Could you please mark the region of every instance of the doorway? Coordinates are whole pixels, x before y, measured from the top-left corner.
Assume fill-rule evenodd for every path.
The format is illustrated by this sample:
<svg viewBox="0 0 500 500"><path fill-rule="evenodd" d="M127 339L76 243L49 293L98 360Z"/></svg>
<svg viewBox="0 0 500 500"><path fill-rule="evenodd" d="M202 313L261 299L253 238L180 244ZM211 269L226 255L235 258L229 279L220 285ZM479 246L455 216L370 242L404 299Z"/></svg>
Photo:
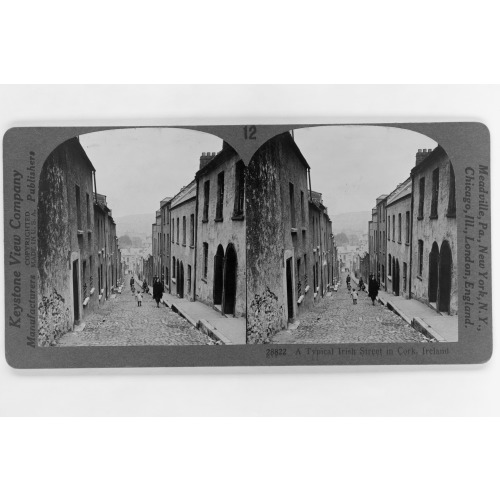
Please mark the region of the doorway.
<svg viewBox="0 0 500 500"><path fill-rule="evenodd" d="M451 249L448 241L444 240L441 246L441 249L439 263L439 282L438 305L438 311L445 312L449 314L450 310L451 283L452 273L452 264L453 266Z"/></svg>
<svg viewBox="0 0 500 500"><path fill-rule="evenodd" d="M430 303L436 303L438 294L438 285L439 265L440 255L438 246L436 242L434 242L431 251L429 255L429 265L428 288L428 299Z"/></svg>
<svg viewBox="0 0 500 500"><path fill-rule="evenodd" d="M236 252L232 243L230 243L227 248L224 260L223 286L224 290L223 296L224 298L224 314L235 315L236 290L237 268L237 257Z"/></svg>
<svg viewBox="0 0 500 500"><path fill-rule="evenodd" d="M182 261L181 260L179 267L179 274L177 280L177 289L179 299L184 297L184 269Z"/></svg>
<svg viewBox="0 0 500 500"><path fill-rule="evenodd" d="M222 245L219 245L216 253L214 257L214 280L213 289L214 305L219 306L222 304L223 289L224 281L224 251Z"/></svg>
<svg viewBox="0 0 500 500"><path fill-rule="evenodd" d="M293 304L294 306L293 295L292 268L292 258L288 258L286 261L286 274L287 296L288 318L291 321L294 317Z"/></svg>
<svg viewBox="0 0 500 500"><path fill-rule="evenodd" d="M73 323L78 325L80 321L79 298L79 289L80 291L79 282L79 259L73 261L72 268L73 293L73 304L74 318Z"/></svg>
<svg viewBox="0 0 500 500"><path fill-rule="evenodd" d="M399 261L400 260L396 259L396 263L394 277L394 292L396 296L399 296L400 292L400 270Z"/></svg>

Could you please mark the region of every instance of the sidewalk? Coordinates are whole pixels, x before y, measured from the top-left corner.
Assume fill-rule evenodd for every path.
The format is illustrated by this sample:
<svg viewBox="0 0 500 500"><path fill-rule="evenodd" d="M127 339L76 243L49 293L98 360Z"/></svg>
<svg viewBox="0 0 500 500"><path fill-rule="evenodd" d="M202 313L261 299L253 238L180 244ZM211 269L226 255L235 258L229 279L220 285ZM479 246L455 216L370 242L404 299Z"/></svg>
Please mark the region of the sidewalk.
<svg viewBox="0 0 500 500"><path fill-rule="evenodd" d="M415 329L439 342L458 342L458 315L450 316L441 314L424 304L414 299L409 299L379 290L377 300L382 304L397 314ZM352 276L351 279L357 286L358 280ZM366 293L368 293L368 284L366 284Z"/></svg>
<svg viewBox="0 0 500 500"><path fill-rule="evenodd" d="M246 319L241 317L235 318L226 317L216 310L198 301L191 301L179 298L164 291L161 302L187 320L194 326L213 339L229 345L237 345L246 344ZM142 288L142 281L136 279L137 284ZM149 294L152 295L152 284L149 287Z"/></svg>

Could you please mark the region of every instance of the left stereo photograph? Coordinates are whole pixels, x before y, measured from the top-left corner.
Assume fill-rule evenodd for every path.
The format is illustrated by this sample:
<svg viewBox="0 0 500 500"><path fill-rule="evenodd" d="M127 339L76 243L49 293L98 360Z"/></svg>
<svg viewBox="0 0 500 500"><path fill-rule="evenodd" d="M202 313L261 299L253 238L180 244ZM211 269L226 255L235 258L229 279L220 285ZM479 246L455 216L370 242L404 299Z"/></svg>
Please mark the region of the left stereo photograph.
<svg viewBox="0 0 500 500"><path fill-rule="evenodd" d="M58 145L45 160L40 172L37 206L38 333L38 347L187 345L246 344L245 181L244 166L234 149L217 137L199 131L170 128L137 128L108 130L76 136Z"/></svg>

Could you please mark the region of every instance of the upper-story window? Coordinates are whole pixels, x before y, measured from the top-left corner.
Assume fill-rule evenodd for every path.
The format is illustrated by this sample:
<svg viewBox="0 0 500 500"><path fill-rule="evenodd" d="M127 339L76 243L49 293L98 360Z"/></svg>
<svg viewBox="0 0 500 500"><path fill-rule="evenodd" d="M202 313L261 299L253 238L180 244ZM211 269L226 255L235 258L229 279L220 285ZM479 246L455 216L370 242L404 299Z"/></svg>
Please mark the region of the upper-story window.
<svg viewBox="0 0 500 500"><path fill-rule="evenodd" d="M290 210L291 224L292 228L296 228L295 204L294 191L294 187L293 183L289 183L289 192Z"/></svg>
<svg viewBox="0 0 500 500"><path fill-rule="evenodd" d="M75 185L75 198L77 214L77 229L80 230L82 229L81 210L80 188L78 185L77 185Z"/></svg>
<svg viewBox="0 0 500 500"><path fill-rule="evenodd" d="M419 183L419 199L418 214L418 218L421 219L423 218L424 208L425 187L425 177L421 177Z"/></svg>
<svg viewBox="0 0 500 500"><path fill-rule="evenodd" d="M183 216L183 227L182 240L182 244L185 245L186 245L186 216Z"/></svg>
<svg viewBox="0 0 500 500"><path fill-rule="evenodd" d="M402 241L402 217L400 212L398 215L398 242L401 243Z"/></svg>
<svg viewBox="0 0 500 500"><path fill-rule="evenodd" d="M209 206L210 188L210 182L208 179L204 184L204 190L203 211L203 220L204 222L208 221Z"/></svg>
<svg viewBox="0 0 500 500"><path fill-rule="evenodd" d="M388 228L387 239L390 240L391 228L391 220L389 216L388 221Z"/></svg>
<svg viewBox="0 0 500 500"><path fill-rule="evenodd" d="M174 218L172 218L171 236L171 240L172 244L174 242L174 238L175 224Z"/></svg>
<svg viewBox="0 0 500 500"><path fill-rule="evenodd" d="M214 220L219 221L223 220L223 214L224 192L224 172L220 172L217 177L217 195L216 216Z"/></svg>
<svg viewBox="0 0 500 500"><path fill-rule="evenodd" d="M431 209L430 218L438 218L438 207L439 185L439 168L436 168L432 174L432 190Z"/></svg>
<svg viewBox="0 0 500 500"><path fill-rule="evenodd" d="M392 241L395 241L395 216L393 213L392 220L393 231L392 236Z"/></svg>
<svg viewBox="0 0 500 500"><path fill-rule="evenodd" d="M194 219L194 214L191 214L190 217L190 246L194 246L194 236L195 232L194 228L195 224Z"/></svg>
<svg viewBox="0 0 500 500"><path fill-rule="evenodd" d="M241 162L237 162L235 169L235 195L233 217L241 217L244 212L244 175L245 173L244 168L244 164Z"/></svg>
<svg viewBox="0 0 500 500"><path fill-rule="evenodd" d="M305 215L304 197L304 193L305 192L301 191L300 200L301 218L303 228L304 227L306 226Z"/></svg>
<svg viewBox="0 0 500 500"><path fill-rule="evenodd" d="M179 240L180 228L179 218L177 218L176 222L177 226L176 243L179 244Z"/></svg>
<svg viewBox="0 0 500 500"><path fill-rule="evenodd" d="M406 236L405 241L408 245L410 242L410 211L406 211L406 219L405 224Z"/></svg>

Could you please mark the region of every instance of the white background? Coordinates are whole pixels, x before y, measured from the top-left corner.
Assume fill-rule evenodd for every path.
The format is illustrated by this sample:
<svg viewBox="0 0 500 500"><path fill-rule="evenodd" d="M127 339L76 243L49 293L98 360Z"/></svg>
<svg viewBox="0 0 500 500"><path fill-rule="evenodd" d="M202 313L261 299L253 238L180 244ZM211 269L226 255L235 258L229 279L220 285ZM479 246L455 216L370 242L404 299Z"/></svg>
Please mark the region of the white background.
<svg viewBox="0 0 500 500"><path fill-rule="evenodd" d="M42 2L3 2L0 6L0 43L4 81L12 83L345 83L498 83L498 14L486 2L396 1L321 2L265 1L114 2L88 0L83 4L49 0ZM389 499L498 498L499 421L438 419L312 419L158 420L79 419L10 421L0 423L0 497L9 499L180 498L380 498ZM500 415L500 363L496 352L489 363L479 366L429 367L358 367L15 371L0 361L0 415ZM492 134L492 177L495 193L499 190L495 164L499 149L500 95L498 87L361 87L145 88L0 88L0 130L16 125L84 124L174 120L195 123L376 121L479 120L487 124ZM493 229L494 249L498 248L498 223ZM494 211L499 203L492 197Z"/></svg>
<svg viewBox="0 0 500 500"><path fill-rule="evenodd" d="M380 415L444 416L463 415L500 415L500 360L495 354L490 362L476 366L325 367L295 368L223 368L60 370L13 370L4 363L0 363L0 412L9 415ZM133 124L186 123L268 123L288 121L283 116L290 115L295 122L398 121L467 120L484 122L490 129L492 137L492 180L496 181L494 164L499 145L497 138L500 127L498 109L499 92L497 87L418 86L302 87L120 87L8 87L2 89L1 127L3 131L12 126L79 123ZM494 213L498 203L493 195L492 208Z"/></svg>

